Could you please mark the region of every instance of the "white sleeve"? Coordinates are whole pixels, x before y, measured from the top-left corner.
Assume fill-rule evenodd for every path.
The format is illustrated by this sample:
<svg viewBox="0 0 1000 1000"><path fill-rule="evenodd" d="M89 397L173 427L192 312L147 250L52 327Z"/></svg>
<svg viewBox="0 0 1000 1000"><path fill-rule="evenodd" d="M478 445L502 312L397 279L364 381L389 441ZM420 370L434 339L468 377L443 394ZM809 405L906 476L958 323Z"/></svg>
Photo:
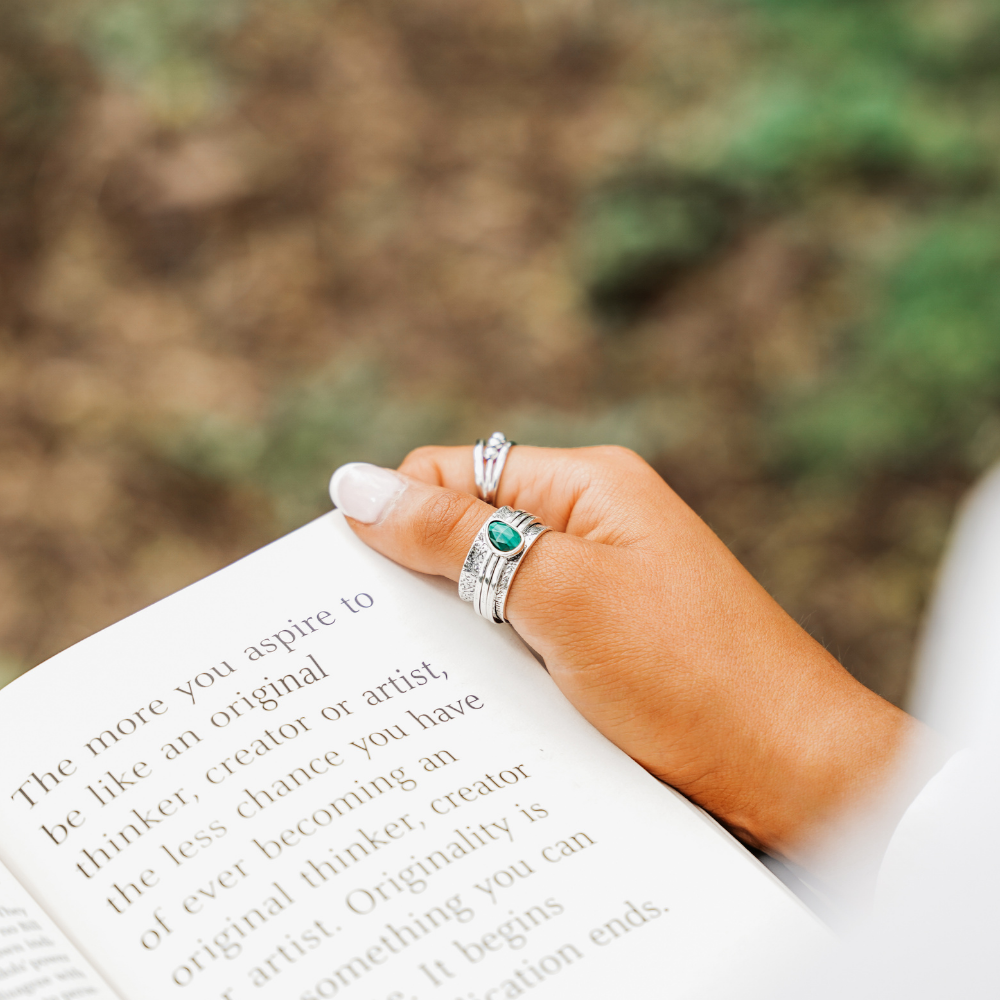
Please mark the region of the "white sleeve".
<svg viewBox="0 0 1000 1000"><path fill-rule="evenodd" d="M878 879L875 912L842 931L838 943L829 953L779 983L771 982L752 996L757 1000L800 1000L884 1000L888 997L922 1000L1000 996L1000 966L995 959L996 943L1000 938L1000 856L996 849L996 830L1000 828L1000 752L989 745L980 750L963 750L953 756L914 799L897 827L884 857Z"/></svg>
<svg viewBox="0 0 1000 1000"><path fill-rule="evenodd" d="M955 753L927 783L912 802L900 820L890 840L879 869L876 889L875 908L882 911L910 895L932 859L953 840L955 824L968 814L961 804L975 791L969 786L978 778L982 761L974 750L965 749Z"/></svg>

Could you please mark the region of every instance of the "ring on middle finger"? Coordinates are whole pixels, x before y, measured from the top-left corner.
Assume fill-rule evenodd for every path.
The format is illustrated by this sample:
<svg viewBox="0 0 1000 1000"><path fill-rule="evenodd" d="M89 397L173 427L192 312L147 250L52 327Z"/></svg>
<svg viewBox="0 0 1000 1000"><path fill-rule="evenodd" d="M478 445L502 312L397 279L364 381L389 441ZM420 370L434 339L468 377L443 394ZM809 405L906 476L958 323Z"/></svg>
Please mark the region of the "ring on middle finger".
<svg viewBox="0 0 1000 1000"><path fill-rule="evenodd" d="M516 442L508 440L502 432L495 431L487 441L477 440L474 450L474 476L479 498L492 505L495 505L500 479L510 450Z"/></svg>

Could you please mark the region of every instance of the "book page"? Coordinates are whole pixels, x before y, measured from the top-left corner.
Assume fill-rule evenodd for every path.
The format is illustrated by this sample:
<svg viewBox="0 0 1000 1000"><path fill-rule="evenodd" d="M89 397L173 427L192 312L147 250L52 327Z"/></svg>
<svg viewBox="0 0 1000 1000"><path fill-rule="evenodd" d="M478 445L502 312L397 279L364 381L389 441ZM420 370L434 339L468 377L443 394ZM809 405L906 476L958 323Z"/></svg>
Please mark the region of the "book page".
<svg viewBox="0 0 1000 1000"><path fill-rule="evenodd" d="M359 1000L489 1000L531 994L596 998L621 990L640 997L722 997L757 968L824 942L825 930L778 881L702 812L654 779L600 735L572 708L510 628L484 621L456 597L454 585L408 572L363 546L335 511L258 552L60 654L0 693L0 855L127 1000L355 997Z"/></svg>
<svg viewBox="0 0 1000 1000"><path fill-rule="evenodd" d="M77 950L5 867L0 863L0 1000L119 1000Z"/></svg>

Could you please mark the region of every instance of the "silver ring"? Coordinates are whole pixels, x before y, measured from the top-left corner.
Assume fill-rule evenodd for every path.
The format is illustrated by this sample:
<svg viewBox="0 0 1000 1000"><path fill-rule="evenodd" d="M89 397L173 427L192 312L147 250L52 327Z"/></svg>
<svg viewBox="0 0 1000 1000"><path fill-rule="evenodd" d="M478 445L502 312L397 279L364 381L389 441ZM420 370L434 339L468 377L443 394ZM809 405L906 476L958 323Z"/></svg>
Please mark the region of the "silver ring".
<svg viewBox="0 0 1000 1000"><path fill-rule="evenodd" d="M497 431L493 433L487 441L477 440L474 450L474 473L476 485L480 499L494 506L498 488L508 454L515 442L508 440L502 432Z"/></svg>
<svg viewBox="0 0 1000 1000"><path fill-rule="evenodd" d="M540 535L551 529L541 524L533 514L505 506L499 509L484 522L474 539L462 568L458 586L460 598L472 604L476 612L498 624L507 622L505 615L507 597L513 579L527 552Z"/></svg>
<svg viewBox="0 0 1000 1000"><path fill-rule="evenodd" d="M510 623L506 616L506 606L509 590L515 576L529 550L541 535L554 529L541 523L536 520L523 530L524 544L521 551L515 559L507 560L502 564L500 577L496 585L492 608L494 623Z"/></svg>

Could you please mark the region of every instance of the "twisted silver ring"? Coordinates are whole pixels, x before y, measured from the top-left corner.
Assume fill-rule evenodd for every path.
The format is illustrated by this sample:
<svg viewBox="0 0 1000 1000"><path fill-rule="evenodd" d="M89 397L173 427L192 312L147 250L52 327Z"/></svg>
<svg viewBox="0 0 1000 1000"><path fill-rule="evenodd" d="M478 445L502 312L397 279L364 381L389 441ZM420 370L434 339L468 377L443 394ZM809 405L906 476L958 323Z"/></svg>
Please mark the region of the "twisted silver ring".
<svg viewBox="0 0 1000 1000"><path fill-rule="evenodd" d="M530 513L505 506L490 515L476 534L462 568L458 586L460 598L472 603L476 612L498 624L508 622L505 613L508 593L515 575L527 553L538 537L551 529Z"/></svg>
<svg viewBox="0 0 1000 1000"><path fill-rule="evenodd" d="M474 450L474 473L476 485L480 499L495 506L497 491L508 453L515 443L508 440L502 432L497 431L493 433L487 441L477 440Z"/></svg>

